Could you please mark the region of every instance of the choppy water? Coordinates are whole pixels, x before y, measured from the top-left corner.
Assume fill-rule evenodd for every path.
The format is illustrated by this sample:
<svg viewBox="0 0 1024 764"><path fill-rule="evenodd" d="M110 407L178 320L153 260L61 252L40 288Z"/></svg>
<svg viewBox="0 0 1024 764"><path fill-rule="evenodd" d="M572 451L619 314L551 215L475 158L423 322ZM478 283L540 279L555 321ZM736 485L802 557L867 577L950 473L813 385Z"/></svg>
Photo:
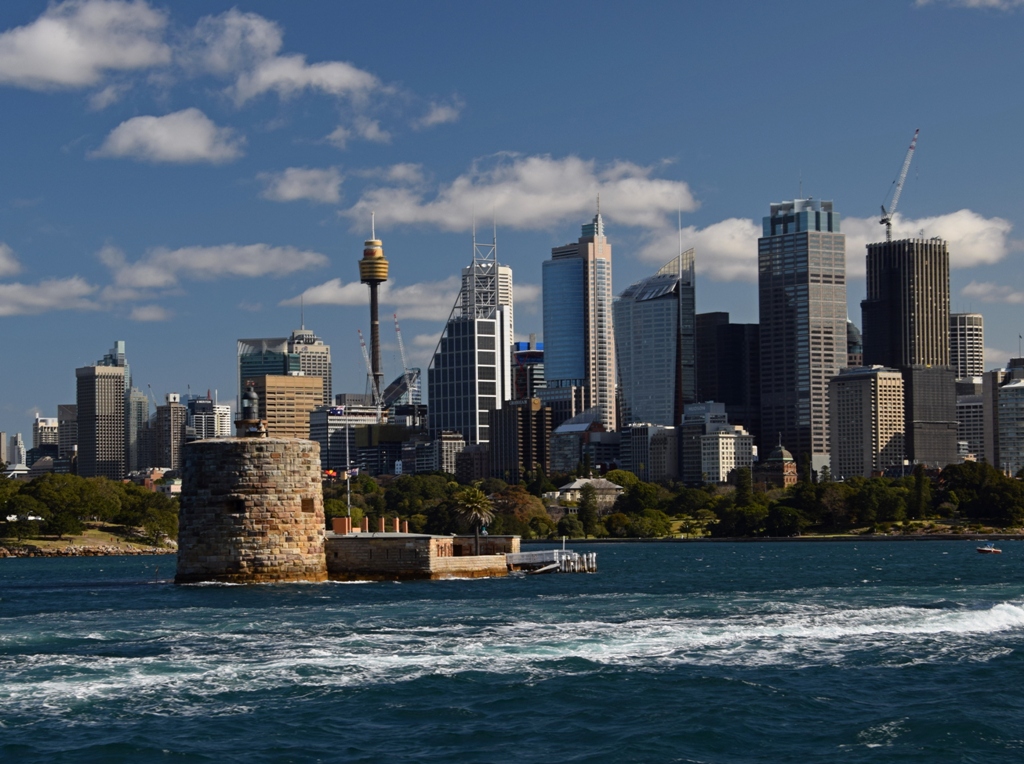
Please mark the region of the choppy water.
<svg viewBox="0 0 1024 764"><path fill-rule="evenodd" d="M970 542L885 543L627 544L597 547L600 573L486 580L403 583L175 587L172 558L0 559L0 761L76 762L731 762L1008 762L1024 760L1024 544L1006 542L1002 556L979 556Z"/></svg>

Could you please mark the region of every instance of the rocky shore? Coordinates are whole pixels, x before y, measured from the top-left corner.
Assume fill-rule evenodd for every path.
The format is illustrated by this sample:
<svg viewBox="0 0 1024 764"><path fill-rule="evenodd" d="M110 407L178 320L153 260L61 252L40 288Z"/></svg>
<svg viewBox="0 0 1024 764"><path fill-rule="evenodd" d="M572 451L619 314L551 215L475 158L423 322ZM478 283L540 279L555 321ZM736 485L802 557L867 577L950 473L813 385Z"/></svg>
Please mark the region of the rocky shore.
<svg viewBox="0 0 1024 764"><path fill-rule="evenodd" d="M72 544L67 546L55 547L38 547L30 545L7 547L0 546L0 558L23 557L70 557L93 556L139 555L157 555L176 554L176 549L151 547L131 547L127 545L107 545L85 546Z"/></svg>

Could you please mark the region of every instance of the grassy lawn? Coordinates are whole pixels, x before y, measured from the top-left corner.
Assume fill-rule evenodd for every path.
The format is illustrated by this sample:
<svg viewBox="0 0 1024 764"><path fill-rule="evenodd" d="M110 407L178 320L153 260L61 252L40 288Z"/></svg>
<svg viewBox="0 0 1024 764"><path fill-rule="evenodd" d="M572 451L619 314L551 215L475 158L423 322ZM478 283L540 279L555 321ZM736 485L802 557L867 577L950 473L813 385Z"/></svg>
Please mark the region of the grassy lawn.
<svg viewBox="0 0 1024 764"><path fill-rule="evenodd" d="M120 525L96 522L87 523L83 534L69 535L60 540L52 536L45 536L25 539L20 542L12 537L4 538L0 536L0 546L12 547L17 546L30 546L42 549L57 548L64 548L70 545L89 548L106 547L122 548L126 550L136 550L151 549L152 545L138 537L130 534L128 529Z"/></svg>

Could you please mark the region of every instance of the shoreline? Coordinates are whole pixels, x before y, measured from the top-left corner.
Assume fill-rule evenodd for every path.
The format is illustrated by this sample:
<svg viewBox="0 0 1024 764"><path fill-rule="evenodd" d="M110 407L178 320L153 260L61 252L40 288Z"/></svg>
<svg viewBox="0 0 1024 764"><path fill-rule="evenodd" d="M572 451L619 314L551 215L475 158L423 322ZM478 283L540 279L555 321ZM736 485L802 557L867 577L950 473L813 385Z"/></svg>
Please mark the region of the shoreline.
<svg viewBox="0 0 1024 764"><path fill-rule="evenodd" d="M107 546L86 546L70 545L62 547L9 546L0 546L0 558L76 557L127 556L159 555L176 554L176 549L149 547L140 548Z"/></svg>
<svg viewBox="0 0 1024 764"><path fill-rule="evenodd" d="M1024 541L1024 534L991 533L987 534L946 534L842 535L828 536L762 537L751 537L651 538L567 538L565 543L580 544L653 543L788 543L859 542L942 541ZM521 539L521 545L560 543L560 539Z"/></svg>

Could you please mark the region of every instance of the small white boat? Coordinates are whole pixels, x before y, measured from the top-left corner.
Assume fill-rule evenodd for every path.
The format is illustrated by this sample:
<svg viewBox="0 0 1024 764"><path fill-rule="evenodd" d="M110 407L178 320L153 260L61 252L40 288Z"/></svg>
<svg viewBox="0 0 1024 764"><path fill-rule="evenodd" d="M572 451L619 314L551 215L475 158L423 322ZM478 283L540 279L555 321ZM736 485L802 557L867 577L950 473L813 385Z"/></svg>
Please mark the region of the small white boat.
<svg viewBox="0 0 1024 764"><path fill-rule="evenodd" d="M976 550L978 553L985 554L1001 554L1002 550L995 547L993 542L989 542L982 546L977 547Z"/></svg>

